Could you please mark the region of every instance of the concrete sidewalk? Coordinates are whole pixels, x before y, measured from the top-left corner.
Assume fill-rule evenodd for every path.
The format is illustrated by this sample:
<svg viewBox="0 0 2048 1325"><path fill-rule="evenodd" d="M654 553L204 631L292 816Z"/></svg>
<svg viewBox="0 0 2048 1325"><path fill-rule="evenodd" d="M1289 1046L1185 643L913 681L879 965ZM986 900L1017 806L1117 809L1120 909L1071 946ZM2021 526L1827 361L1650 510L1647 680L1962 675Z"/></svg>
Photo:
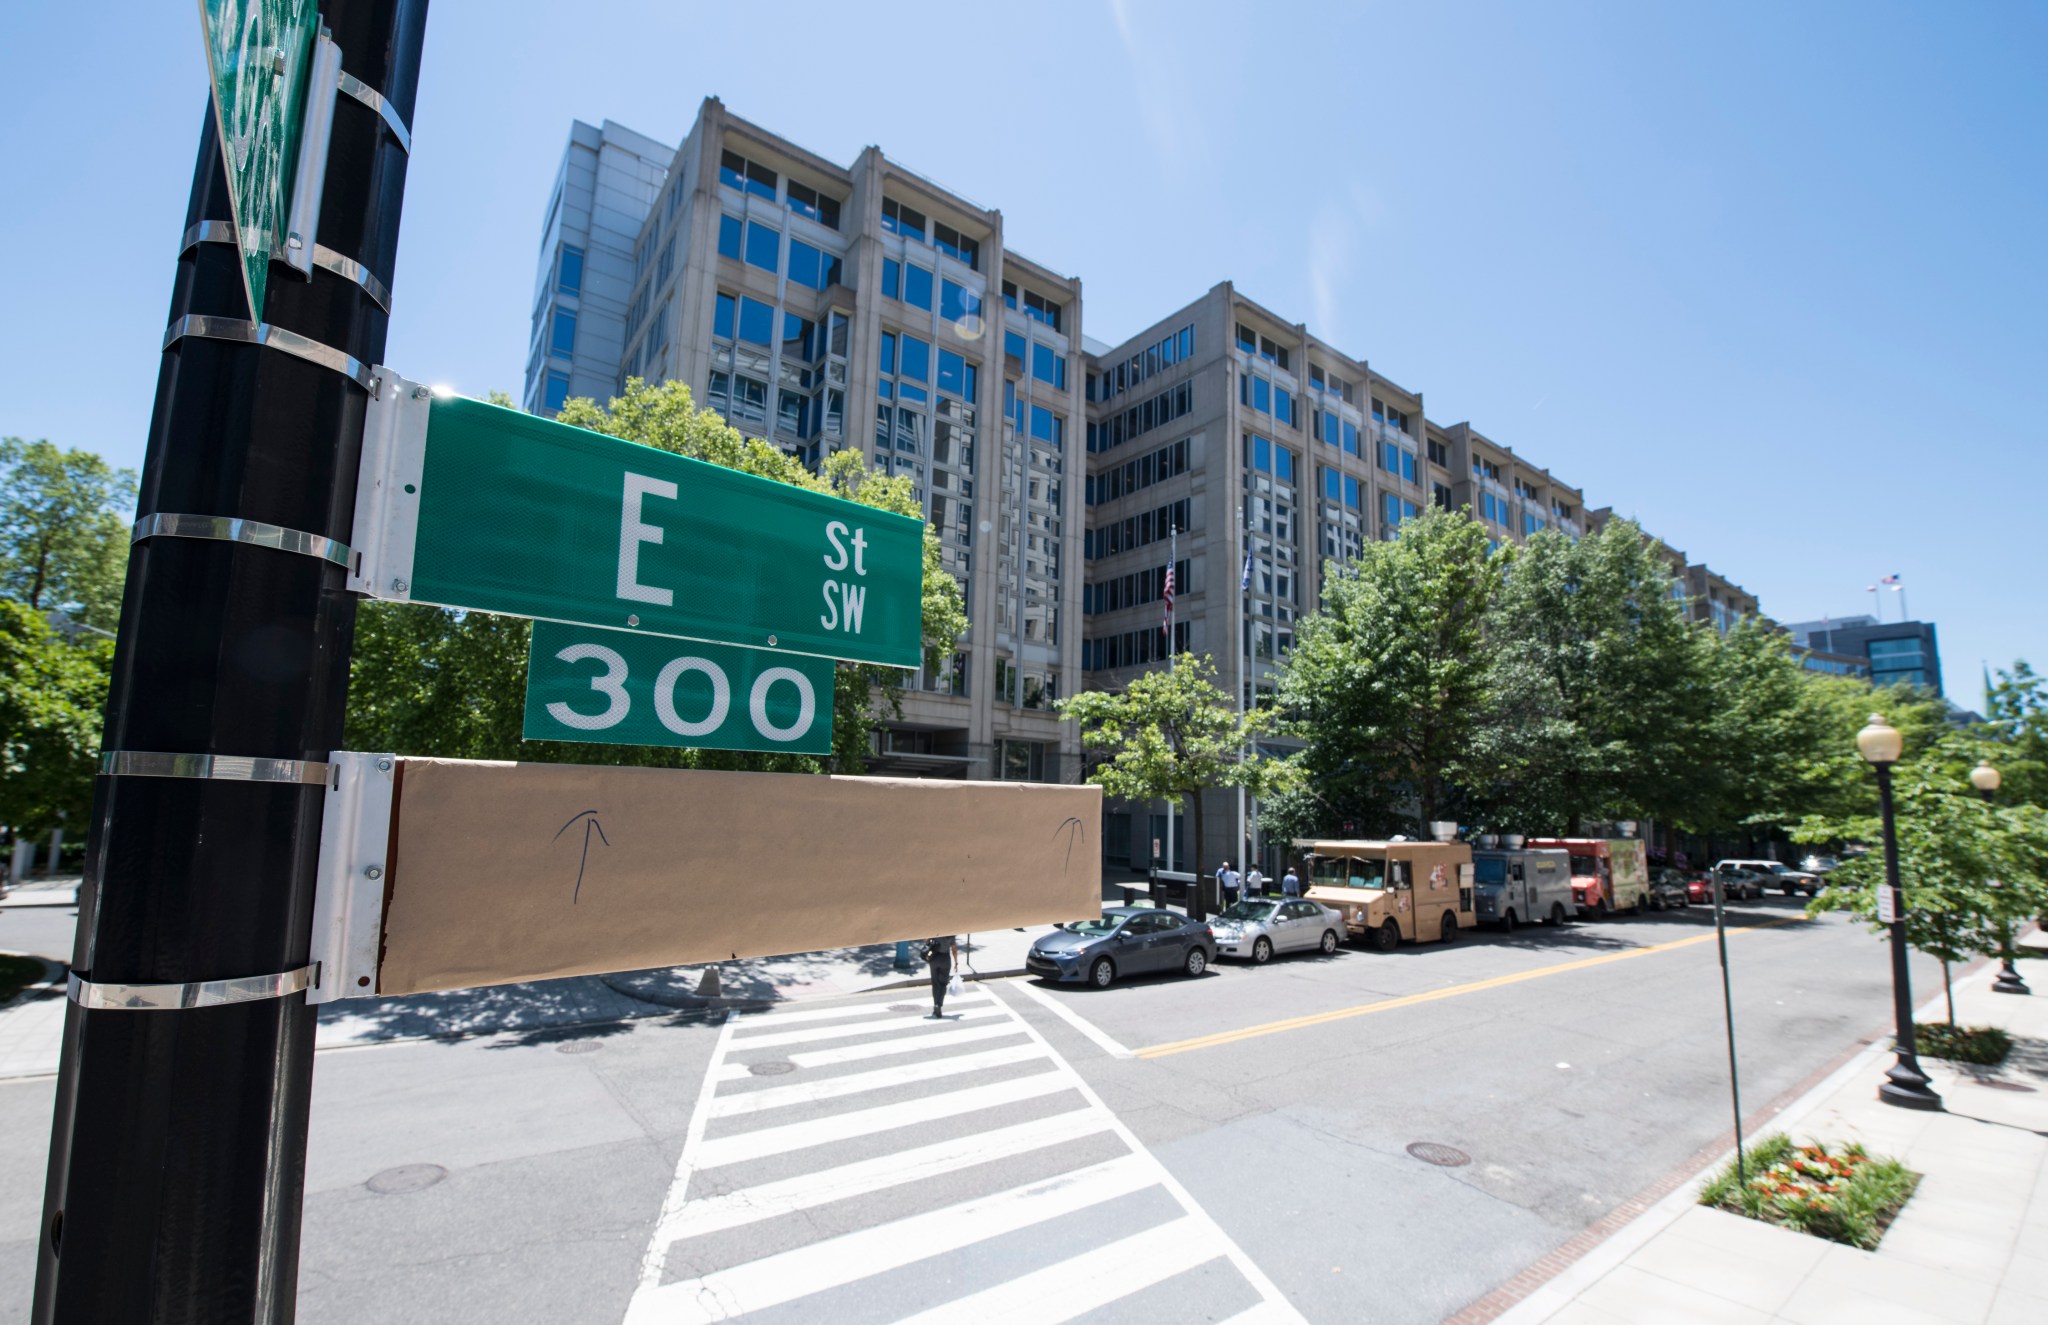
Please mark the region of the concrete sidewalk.
<svg viewBox="0 0 2048 1325"><path fill-rule="evenodd" d="M1824 1323L1967 1322L1989 1325L2048 1322L2048 981L2036 962L2021 965L2037 990L2032 997L1997 995L1989 989L1995 966L1974 973L1956 985L1957 1019L1964 1025L2000 1025L2016 1038L2012 1055L1995 1070L1921 1059L1948 1111L1924 1114L1879 1103L1874 1092L1891 1060L1888 1037L1857 1056L1771 1122L1771 1130L1832 1145L1853 1140L1924 1175L1920 1185L1875 1251L1867 1252L1701 1206L1695 1200L1706 1174L1690 1180L1496 1320L1505 1325L1656 1325L1661 1322ZM1922 1021L1942 1016L1939 999L1922 1008Z"/></svg>

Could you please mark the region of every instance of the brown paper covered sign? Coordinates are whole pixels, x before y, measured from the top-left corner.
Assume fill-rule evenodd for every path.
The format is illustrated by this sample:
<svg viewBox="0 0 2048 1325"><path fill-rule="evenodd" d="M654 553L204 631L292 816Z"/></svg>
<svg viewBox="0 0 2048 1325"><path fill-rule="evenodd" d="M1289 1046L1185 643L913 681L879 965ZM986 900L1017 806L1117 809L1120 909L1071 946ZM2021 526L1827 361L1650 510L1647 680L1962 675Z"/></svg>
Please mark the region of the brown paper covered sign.
<svg viewBox="0 0 2048 1325"><path fill-rule="evenodd" d="M392 826L378 993L402 994L816 950L1077 919L1100 911L1101 792L1094 786L845 777L409 759L400 764Z"/></svg>

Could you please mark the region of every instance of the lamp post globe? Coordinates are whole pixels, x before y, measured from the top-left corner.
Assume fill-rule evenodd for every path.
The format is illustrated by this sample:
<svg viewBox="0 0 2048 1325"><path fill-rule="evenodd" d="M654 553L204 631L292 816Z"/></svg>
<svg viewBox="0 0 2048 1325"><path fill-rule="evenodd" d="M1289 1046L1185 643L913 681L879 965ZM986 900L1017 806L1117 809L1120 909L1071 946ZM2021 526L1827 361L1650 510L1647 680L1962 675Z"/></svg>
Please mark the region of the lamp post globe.
<svg viewBox="0 0 2048 1325"><path fill-rule="evenodd" d="M2032 992L2015 967L2011 919L2001 916L2001 969L1992 986L1994 992L2012 995L2027 995ZM2002 782L2001 772L1986 759L1981 759L1969 774L1969 780L1988 805L1992 803ZM1999 890L2002 886L2000 880L1990 880L1989 887Z"/></svg>
<svg viewBox="0 0 2048 1325"><path fill-rule="evenodd" d="M1943 1110L1944 1105L1917 1062L1907 946L1903 922L1904 898L1900 883L1890 767L1900 759L1903 743L1901 734L1876 713L1855 737L1860 756L1873 766L1879 790L1885 871L1882 886L1888 891L1889 943L1893 980L1896 1058L1877 1094L1882 1103L1920 1110Z"/></svg>

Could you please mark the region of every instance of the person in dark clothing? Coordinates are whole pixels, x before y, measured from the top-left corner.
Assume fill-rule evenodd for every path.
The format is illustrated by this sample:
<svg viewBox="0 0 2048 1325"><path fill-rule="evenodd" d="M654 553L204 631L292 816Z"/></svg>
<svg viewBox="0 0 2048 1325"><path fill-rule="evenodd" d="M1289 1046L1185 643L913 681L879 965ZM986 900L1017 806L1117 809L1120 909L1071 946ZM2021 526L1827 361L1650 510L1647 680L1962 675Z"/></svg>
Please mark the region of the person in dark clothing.
<svg viewBox="0 0 2048 1325"><path fill-rule="evenodd" d="M930 1018L939 1020L943 1015L943 1002L951 975L955 952L956 935L928 938L925 951L930 968L934 1010Z"/></svg>

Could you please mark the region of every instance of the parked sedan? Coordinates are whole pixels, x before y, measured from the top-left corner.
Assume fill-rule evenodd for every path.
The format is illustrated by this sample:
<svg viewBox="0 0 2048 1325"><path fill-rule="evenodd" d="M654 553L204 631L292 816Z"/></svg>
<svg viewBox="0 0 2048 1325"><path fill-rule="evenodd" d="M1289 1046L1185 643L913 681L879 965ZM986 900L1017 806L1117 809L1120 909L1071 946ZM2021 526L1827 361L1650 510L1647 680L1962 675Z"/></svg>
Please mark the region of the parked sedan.
<svg viewBox="0 0 2048 1325"><path fill-rule="evenodd" d="M1242 957L1261 965L1280 952L1318 950L1327 955L1335 952L1345 932L1345 918L1341 913L1310 900L1249 899L1236 902L1214 917L1211 926L1219 956Z"/></svg>
<svg viewBox="0 0 2048 1325"><path fill-rule="evenodd" d="M1652 870L1649 889L1649 905L1651 910L1681 909L1689 905L1690 898L1683 871L1665 867Z"/></svg>
<svg viewBox="0 0 2048 1325"><path fill-rule="evenodd" d="M1036 941L1025 958L1027 971L1063 982L1085 982L1097 988L1107 987L1120 976L1179 970L1191 976L1202 975L1216 955L1216 941L1208 925L1167 909L1107 907L1099 918L1070 923Z"/></svg>
<svg viewBox="0 0 2048 1325"><path fill-rule="evenodd" d="M1688 872L1685 881L1689 902L1711 904L1713 898L1711 881L1706 874L1698 872Z"/></svg>
<svg viewBox="0 0 2048 1325"><path fill-rule="evenodd" d="M1724 862L1715 868L1714 877L1721 885L1725 900L1748 899L1759 899L1764 895L1765 885L1764 876L1752 870L1739 867Z"/></svg>

